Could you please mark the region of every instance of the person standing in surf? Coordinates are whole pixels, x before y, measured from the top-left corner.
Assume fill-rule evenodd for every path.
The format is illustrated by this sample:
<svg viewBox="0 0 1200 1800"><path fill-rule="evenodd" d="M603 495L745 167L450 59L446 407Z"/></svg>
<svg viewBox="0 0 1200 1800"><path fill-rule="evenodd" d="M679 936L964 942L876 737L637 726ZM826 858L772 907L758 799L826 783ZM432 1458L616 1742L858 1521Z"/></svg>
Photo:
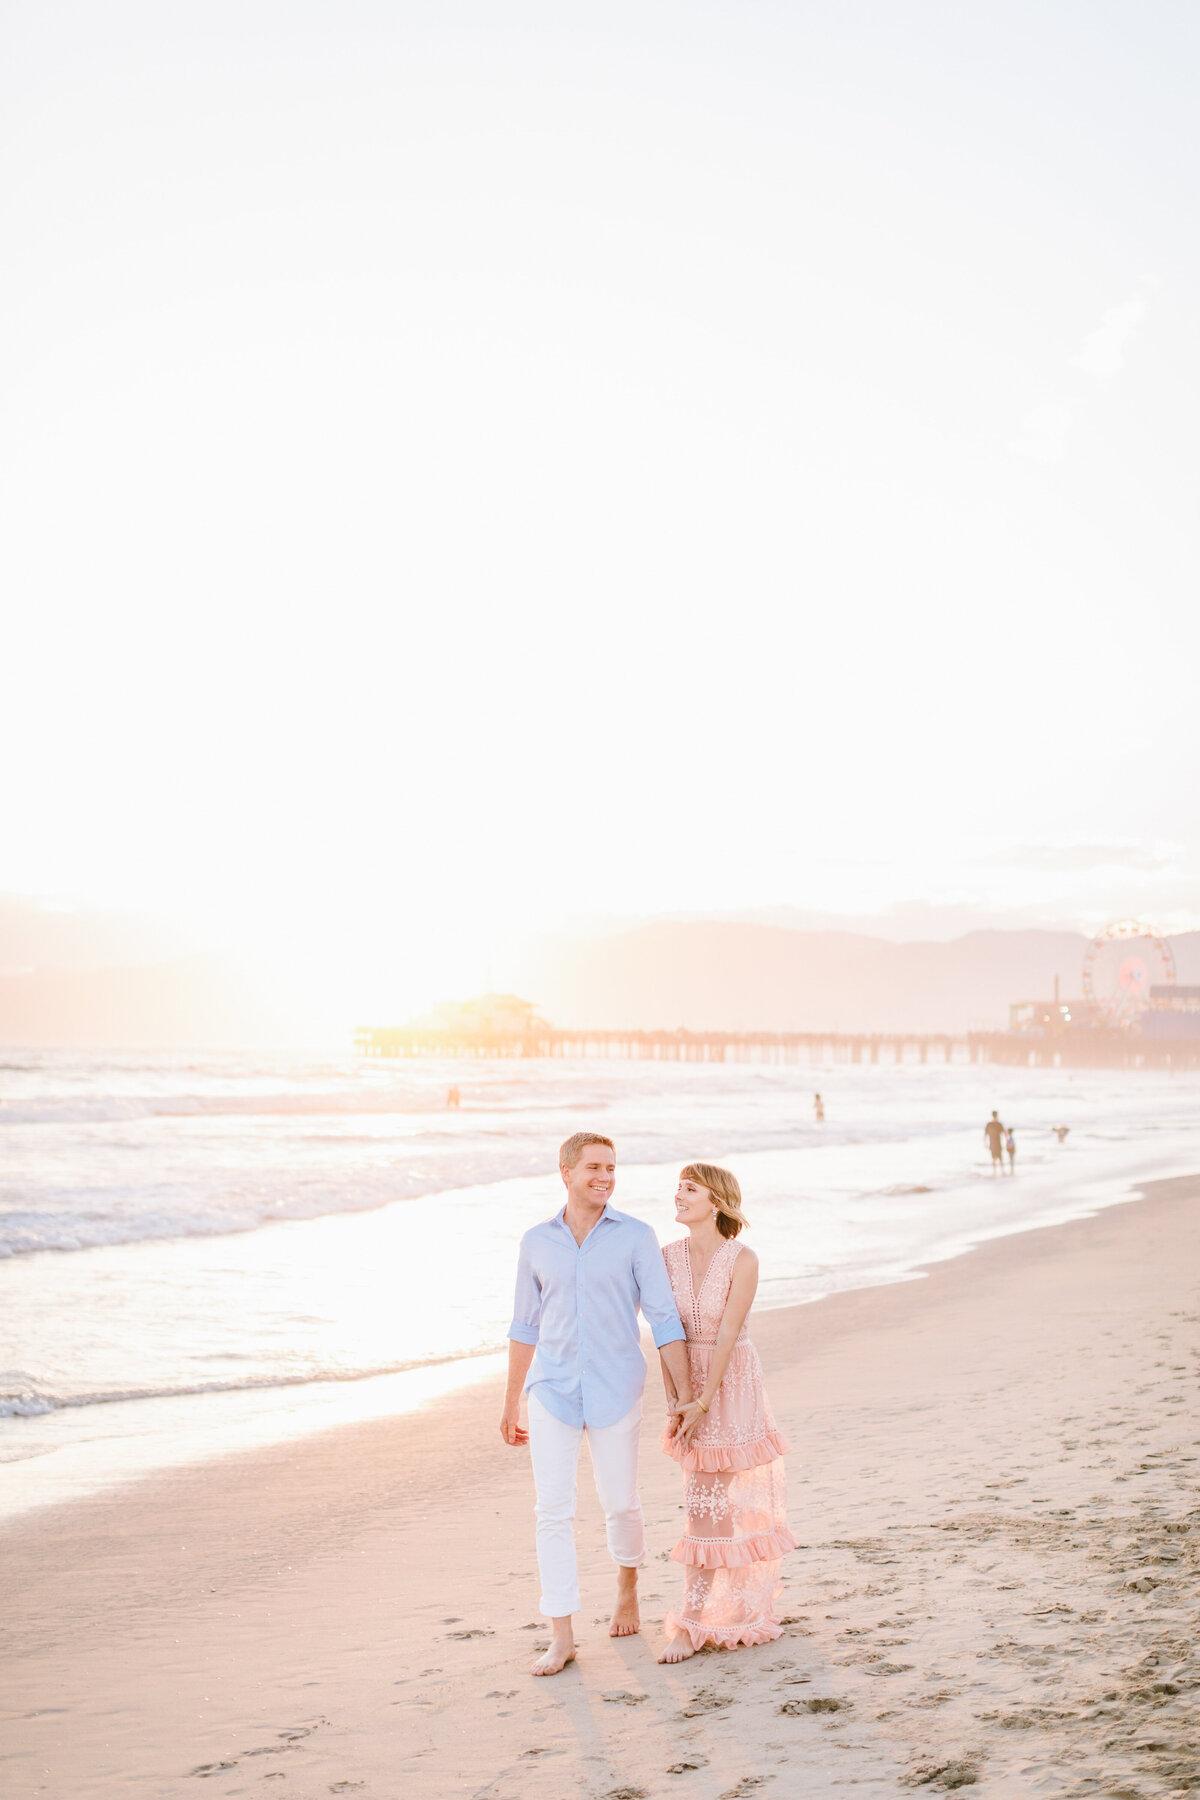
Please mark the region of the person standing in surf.
<svg viewBox="0 0 1200 1800"><path fill-rule="evenodd" d="M558 1162L568 1198L558 1214L524 1234L520 1248L513 1319L509 1329L509 1375L500 1429L507 1445L529 1447L536 1489L537 1556L542 1588L540 1609L551 1621L551 1644L531 1669L538 1676L558 1674L576 1655L572 1616L580 1607L574 1528L577 1464L583 1437L587 1436L598 1497L605 1512L608 1550L618 1569L617 1597L609 1635L626 1636L640 1631L636 1580L645 1555L643 1514L637 1487L637 1463L646 1363L639 1343L638 1308L645 1316L680 1408L693 1397L684 1333L653 1228L610 1207L617 1170L612 1139L580 1131L562 1143ZM528 1393L528 1430L519 1425L522 1389Z"/></svg>
<svg viewBox="0 0 1200 1800"><path fill-rule="evenodd" d="M696 1162L682 1169L675 1201L676 1218L689 1234L665 1246L663 1256L685 1331L693 1400L689 1402L664 1373L671 1419L661 1441L664 1452L680 1463L685 1475L686 1530L670 1555L685 1566L682 1605L667 1616L668 1644L659 1662L681 1662L709 1643L726 1648L769 1642L781 1636L779 1559L797 1545L786 1523L785 1439L777 1428L765 1390L762 1365L745 1327L758 1283L758 1257L737 1239L746 1224L738 1181L727 1169Z"/></svg>
<svg viewBox="0 0 1200 1800"><path fill-rule="evenodd" d="M1005 1127L999 1119L997 1111L993 1110L991 1118L985 1125L983 1134L991 1155L993 1176L1002 1174L1003 1164Z"/></svg>

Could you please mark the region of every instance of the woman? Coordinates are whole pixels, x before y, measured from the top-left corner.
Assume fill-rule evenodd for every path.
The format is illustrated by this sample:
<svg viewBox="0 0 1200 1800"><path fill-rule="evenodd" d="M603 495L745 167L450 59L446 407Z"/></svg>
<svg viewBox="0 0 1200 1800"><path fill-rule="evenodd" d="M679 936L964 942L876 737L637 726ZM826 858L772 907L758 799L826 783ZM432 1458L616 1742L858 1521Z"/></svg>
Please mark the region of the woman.
<svg viewBox="0 0 1200 1800"><path fill-rule="evenodd" d="M694 1401L680 1410L666 1372L668 1406L679 1418L664 1434L662 1446L685 1470L686 1530L671 1556L686 1567L682 1608L666 1617L669 1643L659 1662L682 1662L708 1643L729 1648L772 1641L783 1633L778 1618L780 1557L796 1545L786 1525L785 1440L776 1428L765 1392L762 1366L745 1328L758 1280L758 1257L736 1239L746 1223L737 1178L715 1165L696 1163L683 1168L675 1200L677 1220L688 1227L688 1236L668 1244L663 1252L686 1337Z"/></svg>

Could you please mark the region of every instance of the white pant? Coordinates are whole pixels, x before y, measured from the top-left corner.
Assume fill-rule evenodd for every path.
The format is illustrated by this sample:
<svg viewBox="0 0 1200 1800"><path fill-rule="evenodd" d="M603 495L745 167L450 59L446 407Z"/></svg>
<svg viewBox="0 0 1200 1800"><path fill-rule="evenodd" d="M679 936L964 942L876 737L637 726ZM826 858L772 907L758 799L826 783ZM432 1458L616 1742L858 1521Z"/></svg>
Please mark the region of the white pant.
<svg viewBox="0 0 1200 1800"><path fill-rule="evenodd" d="M564 1617L579 1611L580 1601L574 1533L578 1459L582 1437L587 1436L597 1494L606 1515L607 1546L614 1561L621 1567L639 1567L645 1558L643 1513L637 1490L637 1465L642 1405L641 1400L615 1425L599 1428L565 1424L548 1411L532 1391L528 1397L529 1443L536 1491L537 1555L542 1587L540 1611L551 1618Z"/></svg>

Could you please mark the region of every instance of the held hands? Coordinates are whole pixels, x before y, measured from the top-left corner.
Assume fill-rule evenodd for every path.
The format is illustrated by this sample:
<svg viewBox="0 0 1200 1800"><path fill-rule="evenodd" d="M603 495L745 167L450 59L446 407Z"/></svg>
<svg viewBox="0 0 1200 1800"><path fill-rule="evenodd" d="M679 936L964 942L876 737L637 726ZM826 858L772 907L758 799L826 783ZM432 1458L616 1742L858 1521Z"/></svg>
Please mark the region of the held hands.
<svg viewBox="0 0 1200 1800"><path fill-rule="evenodd" d="M677 1407L675 1413L675 1422L672 1437L686 1449L695 1433L705 1418L707 1409L695 1399Z"/></svg>
<svg viewBox="0 0 1200 1800"><path fill-rule="evenodd" d="M525 1447L528 1443L528 1431L519 1425L520 1398L516 1402L506 1405L500 1421L500 1432L505 1443L513 1447Z"/></svg>

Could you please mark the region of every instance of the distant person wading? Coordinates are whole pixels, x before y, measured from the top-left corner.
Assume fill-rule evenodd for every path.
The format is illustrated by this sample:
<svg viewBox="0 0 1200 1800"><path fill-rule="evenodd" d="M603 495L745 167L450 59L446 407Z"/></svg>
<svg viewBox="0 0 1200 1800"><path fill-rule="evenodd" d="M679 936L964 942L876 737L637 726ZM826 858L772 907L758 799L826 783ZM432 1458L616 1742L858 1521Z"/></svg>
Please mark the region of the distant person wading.
<svg viewBox="0 0 1200 1800"><path fill-rule="evenodd" d="M1003 1163L1005 1128L998 1116L997 1112L993 1110L991 1118L984 1127L984 1137L989 1149L992 1161L992 1176L1003 1173Z"/></svg>

